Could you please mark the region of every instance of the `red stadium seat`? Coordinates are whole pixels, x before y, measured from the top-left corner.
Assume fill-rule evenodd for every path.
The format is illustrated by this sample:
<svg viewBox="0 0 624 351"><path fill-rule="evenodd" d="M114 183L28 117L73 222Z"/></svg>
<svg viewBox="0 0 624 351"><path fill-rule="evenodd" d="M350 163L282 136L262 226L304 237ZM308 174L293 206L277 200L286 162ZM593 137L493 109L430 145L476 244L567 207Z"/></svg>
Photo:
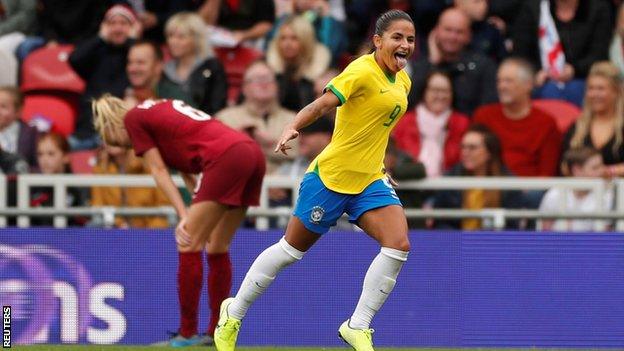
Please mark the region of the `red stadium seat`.
<svg viewBox="0 0 624 351"><path fill-rule="evenodd" d="M73 133L77 116L77 104L71 99L56 95L30 94L32 95L26 95L22 114L22 118L25 122L37 125L40 130L45 129L45 124L49 124L50 130L61 134L67 136Z"/></svg>
<svg viewBox="0 0 624 351"><path fill-rule="evenodd" d="M238 98L242 86L243 76L245 71L249 64L263 56L262 52L252 48L240 46L235 48L216 47L214 50L218 58L223 65L227 76L228 84L228 103L231 104L235 103Z"/></svg>
<svg viewBox="0 0 624 351"><path fill-rule="evenodd" d="M83 151L76 151L70 153L70 160L71 164L72 172L76 174L89 174L93 173L93 167L96 161L96 150L85 150Z"/></svg>
<svg viewBox="0 0 624 351"><path fill-rule="evenodd" d="M533 101L533 106L540 109L545 112L551 114L554 118L558 128L564 134L568 129L576 120L582 111L575 105L566 101L553 99L541 99Z"/></svg>
<svg viewBox="0 0 624 351"><path fill-rule="evenodd" d="M54 47L46 47L36 50L26 57L23 63L21 72L22 74L21 90L26 93L34 91L59 91L83 94L85 87L85 83L73 70L69 65L68 58L74 46L69 45L62 45Z"/></svg>

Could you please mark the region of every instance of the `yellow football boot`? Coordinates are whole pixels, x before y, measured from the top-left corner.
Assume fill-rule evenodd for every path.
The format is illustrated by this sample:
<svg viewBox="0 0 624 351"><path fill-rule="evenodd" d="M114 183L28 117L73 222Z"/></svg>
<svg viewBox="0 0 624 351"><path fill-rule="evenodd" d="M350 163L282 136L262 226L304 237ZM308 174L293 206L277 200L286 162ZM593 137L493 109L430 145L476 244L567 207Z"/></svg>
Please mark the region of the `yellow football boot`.
<svg viewBox="0 0 624 351"><path fill-rule="evenodd" d="M348 344L352 346L355 351L374 351L372 340L372 333L375 331L372 329L352 329L349 325L349 321L347 320L340 326L339 331L339 337Z"/></svg>
<svg viewBox="0 0 624 351"><path fill-rule="evenodd" d="M228 307L235 298L228 298L223 301L220 308L220 315L218 323L214 333L214 343L218 351L234 351L235 349L237 338L241 325L241 321L229 316Z"/></svg>

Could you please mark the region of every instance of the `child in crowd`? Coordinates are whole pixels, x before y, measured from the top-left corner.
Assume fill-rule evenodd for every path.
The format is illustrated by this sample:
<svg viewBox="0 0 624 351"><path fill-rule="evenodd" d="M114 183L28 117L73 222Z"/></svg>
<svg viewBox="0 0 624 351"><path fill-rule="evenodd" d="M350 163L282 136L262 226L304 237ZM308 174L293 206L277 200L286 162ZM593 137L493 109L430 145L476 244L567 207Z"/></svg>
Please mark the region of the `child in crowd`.
<svg viewBox="0 0 624 351"><path fill-rule="evenodd" d="M545 195L540 205L540 212L591 212L612 210L614 202L613 188L608 184L603 195L591 190L575 190L555 187L549 190ZM604 176L605 169L601 153L596 149L589 147L571 148L564 154L562 164L562 172L565 176L576 177L596 178ZM603 231L611 229L612 225L611 221L579 219L559 219L555 220L541 220L541 230L578 232L583 231Z"/></svg>
<svg viewBox="0 0 624 351"><path fill-rule="evenodd" d="M72 172L69 153L70 149L67 140L62 135L52 132L41 135L38 140L36 151L38 165L39 169L42 174L71 174ZM32 207L52 207L54 204L54 194L53 187L49 186L31 187L31 195L30 199ZM68 188L66 196L66 203L67 207L83 206L85 202L85 193L78 188ZM50 217L33 217L31 221L31 225L52 226L54 220ZM86 219L82 217L69 218L68 225L79 226L84 225Z"/></svg>

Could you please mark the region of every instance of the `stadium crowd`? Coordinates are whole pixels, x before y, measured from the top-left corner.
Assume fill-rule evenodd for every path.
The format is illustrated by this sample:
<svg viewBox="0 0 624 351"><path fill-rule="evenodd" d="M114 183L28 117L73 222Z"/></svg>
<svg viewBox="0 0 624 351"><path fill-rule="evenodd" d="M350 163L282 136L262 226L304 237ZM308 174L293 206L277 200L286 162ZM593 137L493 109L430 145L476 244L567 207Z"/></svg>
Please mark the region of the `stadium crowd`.
<svg viewBox="0 0 624 351"><path fill-rule="evenodd" d="M148 174L149 170L133 153L102 144L93 127L91 101L105 93L124 99L132 107L147 99L179 99L214 116L229 126L247 133L260 145L267 159L267 173L301 178L308 164L330 142L334 116L329 115L303 129L290 156L272 152L285 124L302 108L322 94L327 82L354 59L369 51L374 19L388 9L400 9L412 15L417 28L417 48L406 69L412 80L408 111L394 129L386 157L386 171L400 181L444 176L601 177L608 179L624 176L624 7L619 0L126 0L83 0L0 0L0 169L4 174L44 173ZM601 198L588 191L490 191L472 189L464 191L398 192L406 207L481 209L503 207L554 210L564 196L568 208L587 211L615 206L612 192ZM149 188L97 188L87 191L71 190L67 206L159 206L167 202L161 191ZM434 226L438 228L481 229L481 220L467 219L458 221L410 222L411 227ZM160 218L118 219L114 224L119 227L160 227L168 224ZM544 221L543 228L561 230L586 230L588 221ZM36 188L31 191L31 206L52 206L53 189ZM291 194L284 190L272 189L269 196L273 205L290 204ZM84 218L72 218L71 225L102 225ZM51 225L50 218L33 221L32 225ZM92 155L94 163L77 162ZM510 220L509 229L522 225Z"/></svg>

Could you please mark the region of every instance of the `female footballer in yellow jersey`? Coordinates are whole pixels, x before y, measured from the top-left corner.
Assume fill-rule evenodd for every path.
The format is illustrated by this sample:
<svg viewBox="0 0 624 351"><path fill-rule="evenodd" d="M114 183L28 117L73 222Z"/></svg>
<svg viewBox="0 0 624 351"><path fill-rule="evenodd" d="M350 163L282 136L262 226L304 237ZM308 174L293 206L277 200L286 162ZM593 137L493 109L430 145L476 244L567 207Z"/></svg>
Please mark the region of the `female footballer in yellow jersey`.
<svg viewBox="0 0 624 351"><path fill-rule="evenodd" d="M300 129L308 125L331 109L337 107L336 125L330 144L311 164L301 184L299 198L284 237L259 255L250 268L236 296L223 302L219 321L214 337L217 351L234 351L240 323L251 304L268 287L283 268L301 259L309 248L345 213L370 236L380 243L382 249L370 266L365 276L361 296L353 314L339 327L339 336L357 351L373 351L371 321L392 290L410 249L406 219L400 201L383 171L383 160L390 133L406 109L411 82L404 69L408 58L414 51L415 29L410 16L400 10L390 10L377 19L373 40L375 49L373 53L358 58L328 84L324 94L299 112L293 122L285 128L275 151L287 153L289 141L296 138Z"/></svg>

